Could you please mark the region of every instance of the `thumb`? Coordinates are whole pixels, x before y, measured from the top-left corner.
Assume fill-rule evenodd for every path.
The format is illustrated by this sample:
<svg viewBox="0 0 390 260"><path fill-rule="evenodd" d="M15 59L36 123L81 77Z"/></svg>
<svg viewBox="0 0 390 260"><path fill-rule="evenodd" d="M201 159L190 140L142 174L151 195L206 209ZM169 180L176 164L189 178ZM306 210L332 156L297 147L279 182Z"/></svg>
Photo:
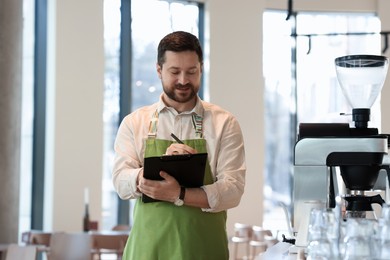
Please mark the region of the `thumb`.
<svg viewBox="0 0 390 260"><path fill-rule="evenodd" d="M164 171L160 171L160 176L165 180L169 180L170 178L174 178L173 177L169 175L169 174Z"/></svg>

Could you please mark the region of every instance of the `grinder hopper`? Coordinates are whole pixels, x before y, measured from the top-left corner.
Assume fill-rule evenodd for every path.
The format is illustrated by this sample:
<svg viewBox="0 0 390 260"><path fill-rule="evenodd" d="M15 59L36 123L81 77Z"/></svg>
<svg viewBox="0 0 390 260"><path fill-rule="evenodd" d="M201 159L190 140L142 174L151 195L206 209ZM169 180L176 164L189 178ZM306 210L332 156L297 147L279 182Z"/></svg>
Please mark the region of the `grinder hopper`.
<svg viewBox="0 0 390 260"><path fill-rule="evenodd" d="M366 128L370 117L370 109L374 103L381 91L385 80L388 68L388 60L385 56L367 55L350 55L337 58L335 61L337 77L343 93L353 110L352 111L353 120L356 128Z"/></svg>

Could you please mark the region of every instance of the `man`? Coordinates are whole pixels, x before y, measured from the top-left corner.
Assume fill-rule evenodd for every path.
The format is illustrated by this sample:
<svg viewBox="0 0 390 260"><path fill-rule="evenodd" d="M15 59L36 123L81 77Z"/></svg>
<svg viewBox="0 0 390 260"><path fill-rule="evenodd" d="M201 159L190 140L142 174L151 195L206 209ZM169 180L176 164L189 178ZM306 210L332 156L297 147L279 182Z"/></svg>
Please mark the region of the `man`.
<svg viewBox="0 0 390 260"><path fill-rule="evenodd" d="M238 205L244 190L246 169L243 138L239 124L233 115L217 106L203 101L197 95L200 87L203 64L203 53L198 39L190 33L179 31L166 35L158 45L157 72L164 88L158 103L138 109L124 118L119 128L115 144L116 157L113 172L113 182L116 190L121 199L138 199L134 208L134 222L123 256L123 260L152 260L156 259L167 260L225 260L229 258L228 245L226 230L226 211ZM167 172L160 171L161 181L150 180L143 177L143 165L145 157L178 154L208 153L208 157L203 186L198 188L184 188ZM141 198L142 194L161 201L149 203L142 202ZM171 136L172 132L182 140L184 144L176 142Z"/></svg>

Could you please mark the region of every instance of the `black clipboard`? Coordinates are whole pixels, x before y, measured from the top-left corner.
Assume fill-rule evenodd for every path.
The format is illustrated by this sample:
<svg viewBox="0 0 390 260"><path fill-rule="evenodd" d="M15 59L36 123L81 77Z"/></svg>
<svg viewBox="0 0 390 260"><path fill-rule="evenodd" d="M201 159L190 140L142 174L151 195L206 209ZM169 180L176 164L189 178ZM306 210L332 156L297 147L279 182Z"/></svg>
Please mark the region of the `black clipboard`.
<svg viewBox="0 0 390 260"><path fill-rule="evenodd" d="M178 181L181 186L190 188L195 187L199 187L203 185L205 170L207 159L207 153L199 153L195 154L164 155L163 156L149 157L144 159L144 178L154 180L162 180L162 179L159 173L161 171L165 171L172 176ZM156 200L147 196L143 194L142 199L143 202L154 202L158 200Z"/></svg>

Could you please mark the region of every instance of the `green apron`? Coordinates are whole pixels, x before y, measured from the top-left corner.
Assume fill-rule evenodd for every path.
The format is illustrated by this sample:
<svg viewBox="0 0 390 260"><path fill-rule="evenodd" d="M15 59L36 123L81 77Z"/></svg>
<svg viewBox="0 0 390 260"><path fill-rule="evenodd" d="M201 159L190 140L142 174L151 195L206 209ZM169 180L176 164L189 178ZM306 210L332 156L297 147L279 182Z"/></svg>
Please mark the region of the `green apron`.
<svg viewBox="0 0 390 260"><path fill-rule="evenodd" d="M122 260L229 260L228 243L226 229L226 211L215 213L204 212L199 208L184 205L179 207L169 202L163 202L143 203L139 197L136 202L134 209L134 224L130 233L123 255ZM149 138L146 140L145 157L160 156L164 153L172 141ZM203 153L207 152L205 139L195 139L191 140L185 140L184 143L196 149L199 153ZM211 172L209 164L207 164L204 180L204 184L209 184L213 183Z"/></svg>

